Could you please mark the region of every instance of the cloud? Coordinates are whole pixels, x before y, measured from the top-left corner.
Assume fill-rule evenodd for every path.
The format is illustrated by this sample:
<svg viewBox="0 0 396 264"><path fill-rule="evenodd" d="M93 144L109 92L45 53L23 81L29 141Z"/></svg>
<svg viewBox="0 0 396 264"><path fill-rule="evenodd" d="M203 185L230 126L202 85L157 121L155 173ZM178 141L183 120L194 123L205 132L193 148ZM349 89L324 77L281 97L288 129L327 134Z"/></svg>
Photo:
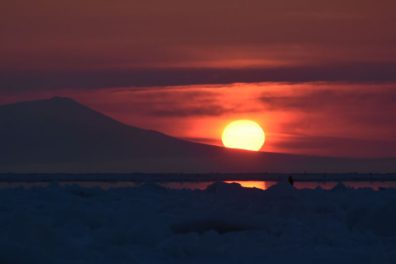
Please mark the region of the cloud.
<svg viewBox="0 0 396 264"><path fill-rule="evenodd" d="M315 155L321 155L353 157L374 157L378 158L387 157L396 157L396 149L390 146L396 146L396 140L370 139L362 139L342 137L310 136L312 135L290 135L282 138L276 142L273 142L271 147L279 151L286 151L294 153L309 153Z"/></svg>
<svg viewBox="0 0 396 264"><path fill-rule="evenodd" d="M275 94L270 94L264 93L259 99L267 108L275 110L279 109L284 110L297 110L306 112L319 111L327 109L348 108L354 109L357 111L365 111L365 109L374 110L384 109L383 114L387 114L386 108L390 107L391 108L395 107L396 97L396 86L392 85L384 87L368 87L362 85L360 89L359 89L356 84L354 89L352 89L346 85L336 88L328 88L321 86L316 89L312 88L308 91L303 89L299 90L287 95L281 93Z"/></svg>
<svg viewBox="0 0 396 264"><path fill-rule="evenodd" d="M238 82L252 83L259 82L337 82L374 83L396 82L396 36L394 32L396 2L392 0L340 0L328 1L306 0L272 0L266 1L254 0L236 1L222 0L178 0L116 1L109 3L104 1L82 0L76 2L43 0L31 1L16 0L4 2L0 11L2 20L0 54L0 97L48 91L54 95L64 90L79 91L88 91L121 87L142 87L203 84L228 84Z"/></svg>
<svg viewBox="0 0 396 264"><path fill-rule="evenodd" d="M210 116L220 116L228 112L232 111L232 109L225 107L219 98L221 98L222 94L215 92L216 88L212 88L209 92L206 88L202 90L192 88L190 89L183 89L179 87L177 88L160 89L162 88L155 89L141 90L136 92L130 91L133 96L133 100L135 104L138 103L141 110L145 112L146 115L160 117L180 118L185 117Z"/></svg>
<svg viewBox="0 0 396 264"><path fill-rule="evenodd" d="M217 88L199 87L184 88L182 87L171 87L163 88L159 87L148 89L117 89L110 92L103 89L101 92L85 94L82 99L83 101L92 100L92 96L95 96L96 100L100 100L99 104L110 109L112 113L138 113L149 118L173 118L196 117L213 117L220 116L233 110L230 106L226 106L221 100L223 95Z"/></svg>
<svg viewBox="0 0 396 264"><path fill-rule="evenodd" d="M150 111L150 115L152 115L160 117L179 117L202 116L219 116L231 111L218 105L211 105L209 106L196 106L174 107L163 109L155 109Z"/></svg>
<svg viewBox="0 0 396 264"><path fill-rule="evenodd" d="M1 27L2 43L0 50L0 66L33 67L43 67L50 69L58 66L76 68L83 65L93 68L97 66L113 66L117 68L123 65L143 65L153 67L161 65L190 65L200 62L232 61L242 59L248 59L290 62L310 62L360 61L366 59L372 61L396 59L394 48L396 40L393 26L395 19L394 12L396 5L394 0L337 0L331 1L299 0L272 0L268 1L250 0L241 1L217 0L197 0L185 1L181 0L115 1L111 3L94 0L82 0L72 4L66 1L39 0L32 2L14 0L3 3L0 13L3 22Z"/></svg>
<svg viewBox="0 0 396 264"><path fill-rule="evenodd" d="M396 121L394 114L396 111L396 86L391 84L385 85L361 85L357 84L353 85L341 84L333 86L329 84L318 84L317 86L313 85L309 87L297 87L286 92L277 92L276 90L269 92L263 92L258 99L267 111L273 113L283 113L290 118L280 124L280 130L296 135L302 134L309 135L308 137L314 139L315 135L331 135L336 138L339 137L353 137L356 144L355 149L358 144L357 140L362 139L370 139L374 142L370 148L374 148L375 142L385 139L395 139L396 129ZM363 147L369 145L364 142L361 142ZM385 148L385 144L379 144L386 149L392 149L389 147ZM338 142L335 138L334 142Z"/></svg>
<svg viewBox="0 0 396 264"><path fill-rule="evenodd" d="M33 71L4 70L0 72L0 94L4 95L17 94L26 92L71 90L77 91L82 90L113 89L119 87L162 87L201 84L227 84L239 82L247 83L266 82L288 82L293 83L316 82L320 81L329 82L372 83L381 83L396 82L396 63L352 63L350 64L324 65L265 68L243 68L239 69L221 68L176 68L160 69L156 68L138 69L125 69L79 70L69 71L65 70Z"/></svg>

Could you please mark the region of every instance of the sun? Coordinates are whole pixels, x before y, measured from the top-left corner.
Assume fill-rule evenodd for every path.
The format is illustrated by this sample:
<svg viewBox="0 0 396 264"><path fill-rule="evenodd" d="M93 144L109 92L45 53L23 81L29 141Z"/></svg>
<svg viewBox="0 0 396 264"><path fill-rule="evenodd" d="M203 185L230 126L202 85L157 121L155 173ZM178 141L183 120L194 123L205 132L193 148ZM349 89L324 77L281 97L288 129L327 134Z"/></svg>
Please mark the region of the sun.
<svg viewBox="0 0 396 264"><path fill-rule="evenodd" d="M222 141L224 146L228 148L242 149L246 150L255 151L259 151L264 144L265 140L265 134L263 130L259 124L253 121L249 120L235 120L228 124L224 129L222 135Z"/></svg>

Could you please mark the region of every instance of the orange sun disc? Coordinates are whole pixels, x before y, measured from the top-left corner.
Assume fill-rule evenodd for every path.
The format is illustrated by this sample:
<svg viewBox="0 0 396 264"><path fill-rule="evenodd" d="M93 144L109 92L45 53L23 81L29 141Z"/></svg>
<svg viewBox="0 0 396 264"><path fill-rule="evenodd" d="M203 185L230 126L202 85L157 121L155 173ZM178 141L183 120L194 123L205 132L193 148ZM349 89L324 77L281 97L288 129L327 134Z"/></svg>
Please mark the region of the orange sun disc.
<svg viewBox="0 0 396 264"><path fill-rule="evenodd" d="M222 135L222 141L224 146L228 148L242 149L246 150L255 151L259 151L264 144L265 140L265 134L263 130L259 124L253 121L249 120L236 120L228 124L224 129Z"/></svg>

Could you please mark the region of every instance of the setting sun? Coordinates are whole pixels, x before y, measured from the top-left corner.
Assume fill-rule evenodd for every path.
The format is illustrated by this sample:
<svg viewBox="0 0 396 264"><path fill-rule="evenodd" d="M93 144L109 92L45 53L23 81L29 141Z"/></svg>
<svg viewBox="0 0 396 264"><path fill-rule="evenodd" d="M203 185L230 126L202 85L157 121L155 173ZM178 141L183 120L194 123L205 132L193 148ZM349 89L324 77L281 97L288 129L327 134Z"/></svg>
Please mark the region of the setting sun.
<svg viewBox="0 0 396 264"><path fill-rule="evenodd" d="M242 149L246 150L255 151L259 151L262 147L265 141L265 134L263 130L260 125L253 121L249 120L237 120L228 124L224 129L222 136L222 141L224 146L228 148Z"/></svg>

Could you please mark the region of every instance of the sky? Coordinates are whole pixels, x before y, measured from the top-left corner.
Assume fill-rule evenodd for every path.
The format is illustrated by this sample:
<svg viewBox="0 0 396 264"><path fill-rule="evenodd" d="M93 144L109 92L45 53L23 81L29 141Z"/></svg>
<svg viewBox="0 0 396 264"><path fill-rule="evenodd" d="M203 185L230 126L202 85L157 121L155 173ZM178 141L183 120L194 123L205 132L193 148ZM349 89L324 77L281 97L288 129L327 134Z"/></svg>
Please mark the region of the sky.
<svg viewBox="0 0 396 264"><path fill-rule="evenodd" d="M396 157L396 35L394 31L396 2L392 0L336 0L332 1L312 0L189 0L103 1L99 0L61 1L39 0L34 1L6 0L0 4L0 104L56 96L68 96L128 124L159 131L178 137L204 143L221 145L220 135L223 128L229 121L242 118L255 120L261 124L268 136L263 151L319 155L362 157Z"/></svg>

